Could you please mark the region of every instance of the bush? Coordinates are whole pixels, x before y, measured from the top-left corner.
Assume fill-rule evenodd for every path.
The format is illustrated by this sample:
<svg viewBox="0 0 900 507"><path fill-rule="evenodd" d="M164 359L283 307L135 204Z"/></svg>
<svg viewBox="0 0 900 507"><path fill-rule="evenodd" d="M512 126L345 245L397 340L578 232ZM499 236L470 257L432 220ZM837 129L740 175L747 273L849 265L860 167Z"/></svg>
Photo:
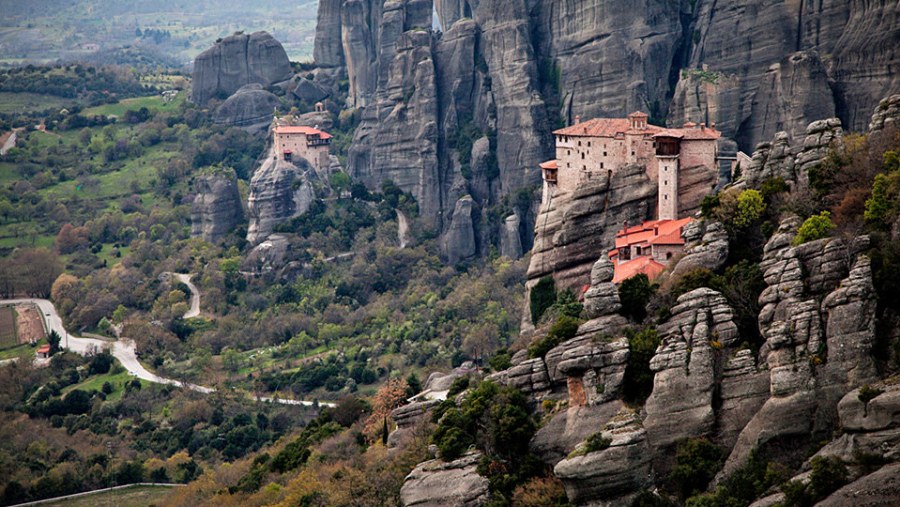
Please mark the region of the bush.
<svg viewBox="0 0 900 507"><path fill-rule="evenodd" d="M560 315L551 327L546 336L530 346L528 353L530 358L535 358L542 357L553 348L576 335L580 323L579 319L566 315Z"/></svg>
<svg viewBox="0 0 900 507"><path fill-rule="evenodd" d="M554 282L552 277L547 276L540 279L536 285L531 289L530 296L530 301L531 319L533 324L537 324L545 311L555 304L557 299L557 295Z"/></svg>
<svg viewBox="0 0 900 507"><path fill-rule="evenodd" d="M608 449L612 441L611 439L603 436L602 432L597 432L592 435L585 441L584 452L587 453L595 452Z"/></svg>
<svg viewBox="0 0 900 507"><path fill-rule="evenodd" d="M620 313L624 316L636 322L642 322L646 317L646 310L647 304L654 293L656 289L650 282L646 274L638 274L622 282L619 287L619 294L622 306Z"/></svg>
<svg viewBox="0 0 900 507"><path fill-rule="evenodd" d="M835 226L831 220L831 214L827 211L823 211L818 215L814 215L808 218L800 227L797 234L792 243L795 246L827 237L831 231Z"/></svg>
<svg viewBox="0 0 900 507"><path fill-rule="evenodd" d="M703 492L722 465L725 456L721 449L704 438L683 439L677 446L676 455L676 465L669 476L669 482L676 491L681 499L685 499L696 493Z"/></svg>
<svg viewBox="0 0 900 507"><path fill-rule="evenodd" d="M655 328L649 327L641 330L627 329L625 333L629 343L630 352L623 380L623 396L626 401L642 404L652 391L654 374L650 369L649 363L661 341Z"/></svg>
<svg viewBox="0 0 900 507"><path fill-rule="evenodd" d="M737 202L737 212L733 218L733 223L736 228L741 229L745 229L754 224L762 216L766 209L766 205L760 192L752 189L742 191L738 197Z"/></svg>
<svg viewBox="0 0 900 507"><path fill-rule="evenodd" d="M847 470L842 460L836 457L825 457L817 456L812 459L812 469L809 482L805 484L800 481L791 481L782 486L782 491L785 495L784 507L810 507L835 491L848 482Z"/></svg>
<svg viewBox="0 0 900 507"><path fill-rule="evenodd" d="M512 366L511 359L511 355L507 349L500 349L488 362L493 371L502 371L507 369Z"/></svg>
<svg viewBox="0 0 900 507"><path fill-rule="evenodd" d="M875 398L880 395L884 393L884 391L880 389L872 387L868 384L862 386L859 390L858 399L865 404L867 404Z"/></svg>

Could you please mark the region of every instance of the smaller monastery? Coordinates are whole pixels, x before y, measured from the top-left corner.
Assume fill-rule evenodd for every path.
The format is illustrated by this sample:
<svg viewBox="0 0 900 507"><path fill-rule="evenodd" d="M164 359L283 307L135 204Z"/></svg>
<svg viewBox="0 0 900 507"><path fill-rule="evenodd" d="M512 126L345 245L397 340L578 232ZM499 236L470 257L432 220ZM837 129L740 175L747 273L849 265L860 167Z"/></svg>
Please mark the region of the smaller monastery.
<svg viewBox="0 0 900 507"><path fill-rule="evenodd" d="M660 220L646 221L639 225L631 227L626 226L621 230L617 232L614 249L610 250L608 254L615 267L613 282L617 284L640 273L646 274L651 281L660 275L671 260L683 252L685 243L682 234L685 226L694 220L691 217L674 220Z"/></svg>
<svg viewBox="0 0 900 507"><path fill-rule="evenodd" d="M289 119L277 119L273 131L273 142L277 159L289 162L301 158L307 160L320 175L330 167L330 147L332 140L331 135L315 127L291 125Z"/></svg>

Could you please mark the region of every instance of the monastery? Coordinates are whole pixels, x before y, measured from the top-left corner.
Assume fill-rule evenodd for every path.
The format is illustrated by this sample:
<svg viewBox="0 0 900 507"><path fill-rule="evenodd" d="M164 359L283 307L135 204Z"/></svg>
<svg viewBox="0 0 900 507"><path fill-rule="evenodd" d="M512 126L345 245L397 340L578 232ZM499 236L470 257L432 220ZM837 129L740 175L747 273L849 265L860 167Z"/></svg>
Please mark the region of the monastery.
<svg viewBox="0 0 900 507"><path fill-rule="evenodd" d="M720 162L730 163L733 158L720 157L717 151L717 141L722 135L711 125L688 123L681 128L662 128L648 123L648 114L634 111L625 118L600 118L582 122L577 117L575 124L554 132L556 144L556 159L541 164L543 179L543 200L545 205L558 194L572 192L584 182L596 178L611 178L616 171L629 164L638 164L645 167L648 177L659 185L657 219L632 227L627 225L617 233L615 248L608 252L616 267L614 282L618 283L639 273L645 273L652 279L663 271L667 262L683 251L682 229L693 219L680 217L679 193L682 189L679 176L682 169L702 167L717 174Z"/></svg>
<svg viewBox="0 0 900 507"><path fill-rule="evenodd" d="M293 118L289 116L284 118L278 118L274 120L273 136L276 158L283 161L291 162L299 157L307 160L319 174L324 174L331 166L330 155L331 135L317 128L306 126L291 125Z"/></svg>

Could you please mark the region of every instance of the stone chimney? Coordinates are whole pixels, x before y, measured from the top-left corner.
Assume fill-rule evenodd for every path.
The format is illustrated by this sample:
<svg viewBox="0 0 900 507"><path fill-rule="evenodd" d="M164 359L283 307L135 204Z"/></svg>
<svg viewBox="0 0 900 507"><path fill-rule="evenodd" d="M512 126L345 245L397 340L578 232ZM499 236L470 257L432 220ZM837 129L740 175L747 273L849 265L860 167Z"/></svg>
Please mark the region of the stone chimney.
<svg viewBox="0 0 900 507"><path fill-rule="evenodd" d="M576 125L581 123L581 117L580 115L576 115L575 118L575 123Z"/></svg>

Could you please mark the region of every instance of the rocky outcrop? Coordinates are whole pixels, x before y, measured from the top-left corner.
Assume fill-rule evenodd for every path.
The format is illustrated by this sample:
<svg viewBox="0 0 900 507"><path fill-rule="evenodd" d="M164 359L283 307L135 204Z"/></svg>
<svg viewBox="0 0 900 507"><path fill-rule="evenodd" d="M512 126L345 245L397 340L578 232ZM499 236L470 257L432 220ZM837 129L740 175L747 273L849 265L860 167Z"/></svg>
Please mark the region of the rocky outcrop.
<svg viewBox="0 0 900 507"><path fill-rule="evenodd" d="M234 228L245 221L241 198L237 184L236 176L233 171L220 170L201 174L196 177L194 187L196 192L191 211L191 235L213 243L233 232Z"/></svg>
<svg viewBox="0 0 900 507"><path fill-rule="evenodd" d="M267 127L271 122L275 109L281 105L281 101L273 94L263 89L261 84L254 83L242 87L224 102L216 111L214 118L215 123L243 127Z"/></svg>
<svg viewBox="0 0 900 507"><path fill-rule="evenodd" d="M488 479L479 475L476 469L482 454L476 452L471 452L454 461L448 462L436 459L419 464L406 478L400 492L400 499L403 507L476 507L486 504L488 497Z"/></svg>
<svg viewBox="0 0 900 507"><path fill-rule="evenodd" d="M758 90L751 106L750 115L751 123L741 134L754 142L769 139L777 132L785 131L792 138L802 138L810 119L820 119L835 117L835 107L833 93L829 86L826 70L816 51L803 51L785 57L781 61L770 66L761 78Z"/></svg>
<svg viewBox="0 0 900 507"><path fill-rule="evenodd" d="M397 427L389 436L387 443L388 447L397 447L403 445L407 440L413 436L417 427L428 420L431 414L430 410L440 404L441 400L424 400L422 401L417 401L404 405L393 410L390 415Z"/></svg>
<svg viewBox="0 0 900 507"><path fill-rule="evenodd" d="M330 94L328 90L314 82L305 78L300 78L297 83L292 92L294 96L301 100L311 104L321 101L328 97Z"/></svg>
<svg viewBox="0 0 900 507"><path fill-rule="evenodd" d="M830 150L841 146L843 134L840 120L836 118L814 121L806 127L802 141L792 143L791 136L784 132L778 132L771 143L761 143L753 154L751 161L744 173L744 179L751 188L758 188L766 179L780 177L790 184L808 185L808 171L819 164L827 155Z"/></svg>
<svg viewBox="0 0 900 507"><path fill-rule="evenodd" d="M243 264L243 270L258 275L270 273L279 270L287 264L291 250L291 246L287 237L279 234L272 234L253 248L247 256Z"/></svg>
<svg viewBox="0 0 900 507"><path fill-rule="evenodd" d="M273 233L276 226L307 211L316 197L313 182L316 178L316 172L309 163L299 158L292 163L277 159L271 149L262 164L254 173L250 183L250 194L248 202L248 213L250 220L247 239L250 243L256 245Z"/></svg>
<svg viewBox="0 0 900 507"><path fill-rule="evenodd" d="M517 213L507 217L504 221L501 230L500 247L500 254L514 260L523 256L523 250L520 229L521 225L521 221Z"/></svg>
<svg viewBox="0 0 900 507"><path fill-rule="evenodd" d="M897 500L900 496L900 463L894 463L883 467L874 473L865 476L839 489L817 504L818 507L842 507L850 505L857 507L884 507L895 505Z"/></svg>
<svg viewBox="0 0 900 507"><path fill-rule="evenodd" d="M554 468L554 473L564 484L569 501L577 505L603 505L612 507L629 506L636 495L642 490L652 484L651 455L646 433L641 425L640 417L630 408L624 408L603 427L602 436L610 442L605 449L579 454L578 450L571 456L559 462Z"/></svg>
<svg viewBox="0 0 900 507"><path fill-rule="evenodd" d="M898 128L897 122L900 121L900 94L896 94L882 100L876 108L871 118L869 125L869 131L873 133L894 128Z"/></svg>
<svg viewBox="0 0 900 507"><path fill-rule="evenodd" d="M292 75L290 63L282 45L269 34L261 31L251 34L237 33L219 40L214 46L196 57L192 77L192 101L203 106L212 98L225 99L247 84L256 83L266 87L290 79Z"/></svg>
<svg viewBox="0 0 900 507"><path fill-rule="evenodd" d="M452 265L474 257L477 251L473 221L474 206L473 199L468 195L458 200L452 216L447 234L442 238L442 251L448 263Z"/></svg>
<svg viewBox="0 0 900 507"><path fill-rule="evenodd" d="M718 292L705 288L700 288L679 297L670 319L659 327L661 344L650 363L651 370L655 372L652 393L645 403L646 417L644 424L650 441L657 452L669 448L682 439L700 436L711 436L718 422L716 412L722 381L722 374L732 350L736 347L739 337L732 310L723 296Z"/></svg>
<svg viewBox="0 0 900 507"><path fill-rule="evenodd" d="M796 246L790 245L800 220L786 219L766 245L761 265L767 286L758 300L763 307L759 315L760 330L766 341L759 355L769 368L770 397L743 429L726 464L725 473L729 473L742 464L752 450L773 441L789 438L814 438L818 435L827 435L837 424L837 403L847 391L874 380L876 375L872 354L875 336L875 299L869 258L859 254L869 245L866 236L849 243L839 238L828 238Z"/></svg>
<svg viewBox="0 0 900 507"><path fill-rule="evenodd" d="M602 255L594 264L591 271L591 285L584 295L584 308L588 318L595 318L616 313L622 308L616 285L612 283L615 267L607 255Z"/></svg>
<svg viewBox="0 0 900 507"><path fill-rule="evenodd" d="M610 179L606 174L587 180L575 191L557 196L542 206L536 220L534 245L528 271L528 290L543 276L553 276L558 289L571 289L576 292L590 281L589 274L597 258L613 246L616 232L625 223L635 224L655 217L656 207L657 185L650 180L642 166L631 165L622 168L614 173ZM529 327L531 322L523 322L523 326Z"/></svg>
<svg viewBox="0 0 900 507"><path fill-rule="evenodd" d="M683 233L686 243L684 254L672 270L672 277L678 277L688 272L699 268L703 268L715 271L722 267L728 258L729 252L728 234L723 225L718 222L703 220L698 220L686 225Z"/></svg>

